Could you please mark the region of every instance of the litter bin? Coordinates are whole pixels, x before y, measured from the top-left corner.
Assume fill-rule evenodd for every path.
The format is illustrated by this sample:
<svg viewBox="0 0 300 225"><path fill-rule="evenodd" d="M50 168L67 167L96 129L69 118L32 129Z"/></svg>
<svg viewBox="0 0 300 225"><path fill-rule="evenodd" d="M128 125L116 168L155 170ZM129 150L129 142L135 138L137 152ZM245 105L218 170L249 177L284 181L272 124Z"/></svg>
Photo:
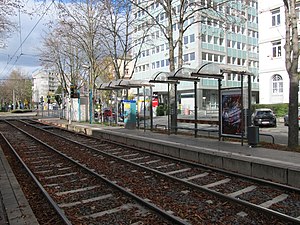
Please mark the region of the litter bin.
<svg viewBox="0 0 300 225"><path fill-rule="evenodd" d="M249 126L247 131L248 143L249 146L257 146L259 142L259 127L257 126Z"/></svg>

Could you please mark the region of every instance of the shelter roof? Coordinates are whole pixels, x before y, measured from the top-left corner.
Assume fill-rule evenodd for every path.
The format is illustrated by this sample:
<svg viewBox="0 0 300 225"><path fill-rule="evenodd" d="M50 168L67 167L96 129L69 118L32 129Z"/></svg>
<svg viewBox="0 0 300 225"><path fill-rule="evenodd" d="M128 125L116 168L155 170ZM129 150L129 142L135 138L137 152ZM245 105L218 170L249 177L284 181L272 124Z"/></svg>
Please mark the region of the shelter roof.
<svg viewBox="0 0 300 225"><path fill-rule="evenodd" d="M208 62L203 64L197 70L190 75L193 77L200 77L209 78L222 79L224 73L231 73L243 75L253 75L247 68L243 66L231 65L222 64L210 62Z"/></svg>
<svg viewBox="0 0 300 225"><path fill-rule="evenodd" d="M198 81L200 80L196 77L192 77L191 75L194 71L195 73L195 69L184 67L180 67L182 68L179 68L175 71L171 73L168 77L169 80L182 81Z"/></svg>
<svg viewBox="0 0 300 225"><path fill-rule="evenodd" d="M154 86L147 81L143 80L135 80L117 79L119 80L114 80L109 82L100 84L100 85L98 89L101 90L108 90L123 89L138 88L146 86Z"/></svg>
<svg viewBox="0 0 300 225"><path fill-rule="evenodd" d="M178 81L173 80L169 80L168 77L169 77L171 73L170 72L166 72L162 71L161 72L157 72L154 74L153 75L149 81L151 83L175 83Z"/></svg>

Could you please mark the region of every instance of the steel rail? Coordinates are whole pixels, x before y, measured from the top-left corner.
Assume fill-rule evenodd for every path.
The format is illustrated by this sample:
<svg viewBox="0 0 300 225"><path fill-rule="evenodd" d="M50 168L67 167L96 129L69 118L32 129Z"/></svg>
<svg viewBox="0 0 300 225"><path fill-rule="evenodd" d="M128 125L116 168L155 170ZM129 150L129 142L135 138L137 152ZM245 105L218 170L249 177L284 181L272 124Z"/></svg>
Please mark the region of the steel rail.
<svg viewBox="0 0 300 225"><path fill-rule="evenodd" d="M70 139L43 129L36 126L32 126L34 127L48 133L54 134L54 135L87 148L106 156L116 159L121 161L135 166L161 175L168 178L178 182L184 183L189 186L221 198L229 201L234 202L252 209L259 212L263 212L269 215L271 215L277 218L283 219L289 222L293 222L295 224L300 224L300 220L294 217L278 212L274 210L263 207L237 198L231 197L225 194L220 193L205 187L200 186L192 183L188 181L183 180L173 176L168 175L164 173L148 167L146 167L116 156L99 150L95 148ZM121 145L129 148L133 148L132 146L128 146L124 144L120 144ZM265 182L259 179L260 182ZM113 142L118 144L120 143L115 142ZM135 149L140 150L140 149L135 148ZM153 154L153 153L148 152L148 153ZM176 159L174 159L178 161L180 160Z"/></svg>
<svg viewBox="0 0 300 225"><path fill-rule="evenodd" d="M144 199L138 196L124 188L120 186L109 180L103 176L95 172L84 165L62 153L56 149L45 143L40 140L27 132L23 130L8 122L7 123L9 124L20 131L36 141L62 156L73 163L81 168L82 168L91 174L95 176L111 186L112 186L120 191L126 195L132 198L138 202L142 205L155 212L159 215L165 218L169 221L175 224L182 225L189 225L191 224L176 216L172 215L164 210L161 209L155 205Z"/></svg>
<svg viewBox="0 0 300 225"><path fill-rule="evenodd" d="M290 186L283 184L270 181L259 178L249 176L242 174L237 173L222 169L202 164L197 163L183 159L178 158L160 153L156 152L154 152L134 146L127 145L123 143L118 142L106 139L104 139L105 141L106 142L133 149L135 150L144 152L149 154L158 156L184 163L201 168L219 172L224 174L246 179L252 181L262 184L269 185L278 188L282 189L286 189L300 193L300 188ZM22 122L27 124L28 125L33 126L46 132L50 132L50 133L63 138L65 139L67 138L44 129L44 127L37 126L26 122L22 120L21 119ZM82 136L86 138L98 140L103 142L103 139L81 133L76 133L76 135ZM64 128L62 128L54 126L49 126L50 129L50 127L56 129L62 130L69 133L73 134L75 133L71 131ZM31 120L35 123L41 124L45 125L45 124ZM67 140L72 141L77 143L80 144L83 144L69 139ZM92 146L90 146L85 145L90 148Z"/></svg>
<svg viewBox="0 0 300 225"><path fill-rule="evenodd" d="M64 223L68 225L72 225L72 224L68 219L64 213L43 187L41 183L38 180L19 155L10 143L3 134L4 133L0 132L1 136L2 140L3 139L10 149L14 154L22 165L38 187L51 205L58 214L61 219L62 219Z"/></svg>

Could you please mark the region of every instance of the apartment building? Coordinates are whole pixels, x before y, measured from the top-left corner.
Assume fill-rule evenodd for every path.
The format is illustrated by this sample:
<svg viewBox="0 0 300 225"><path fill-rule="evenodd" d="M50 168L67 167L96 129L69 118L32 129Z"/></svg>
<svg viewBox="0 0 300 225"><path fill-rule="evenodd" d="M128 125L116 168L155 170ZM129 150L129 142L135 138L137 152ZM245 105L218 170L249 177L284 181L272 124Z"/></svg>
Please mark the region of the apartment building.
<svg viewBox="0 0 300 225"><path fill-rule="evenodd" d="M196 3L205 6L212 6L216 11L211 9L207 10L201 10L192 14L188 19L183 26L191 25L184 34L183 41L183 53L184 67L194 69L198 69L202 65L209 62L242 67L254 74L252 82L252 102L258 102L258 7L257 0L242 0L230 1L220 5L222 1L200 0ZM158 25L150 28L146 26L150 16L139 8L133 8L133 15L136 20L136 24L133 39L133 43L138 46L132 51L134 56L138 54L139 50L138 43L142 42L143 36L147 32L144 45L142 47L138 61L135 67L133 79L137 79L150 80L153 76L159 72L169 72L169 48L168 43ZM197 98L199 101L198 106L208 109L218 109L218 85L216 80L208 79L200 79L197 88ZM178 86L179 96L179 103L183 109L185 108L194 109L194 86L193 82L181 82ZM154 18L162 24L166 24L167 20L165 12L160 4L153 2L138 0L138 3L144 6ZM241 77L235 74L226 74L222 83L222 88L240 86ZM154 90L160 97L160 101L163 101L167 93L167 88L166 84L155 84ZM177 41L178 35L178 26L174 15L174 23L172 26L174 33L173 39ZM173 7L175 11L180 8L180 2L174 2ZM178 57L178 47L175 50L175 62L177 67ZM194 21L202 21L197 23Z"/></svg>
<svg viewBox="0 0 300 225"><path fill-rule="evenodd" d="M260 94L260 103L264 104L281 103L289 103L289 77L285 65L285 53L284 49L285 39L285 14L283 2L282 0L274 0L270 1L258 0L259 24L259 32L260 36L259 41L259 59L260 63L259 72L259 81L260 91L264 94ZM297 7L300 8L300 1Z"/></svg>
<svg viewBox="0 0 300 225"><path fill-rule="evenodd" d="M47 96L51 96L56 93L55 92L57 89L59 85L57 77L54 73L48 70L44 69L38 69L32 73L33 84L32 89L32 100L35 105L37 105L43 97L44 102L47 102Z"/></svg>

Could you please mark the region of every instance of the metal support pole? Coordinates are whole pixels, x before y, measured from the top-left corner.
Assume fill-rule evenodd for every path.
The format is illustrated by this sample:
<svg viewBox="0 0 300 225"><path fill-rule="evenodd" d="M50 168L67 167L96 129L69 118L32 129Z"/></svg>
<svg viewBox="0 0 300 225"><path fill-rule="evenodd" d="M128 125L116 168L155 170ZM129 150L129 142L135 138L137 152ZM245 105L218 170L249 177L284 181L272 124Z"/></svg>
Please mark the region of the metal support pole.
<svg viewBox="0 0 300 225"><path fill-rule="evenodd" d="M174 86L175 92L175 96L174 109L173 116L174 116L175 134L177 134L177 129L178 131L177 126L177 84L176 82Z"/></svg>
<svg viewBox="0 0 300 225"><path fill-rule="evenodd" d="M140 121L139 106L139 88L137 88L137 116L138 130L140 127Z"/></svg>
<svg viewBox="0 0 300 225"><path fill-rule="evenodd" d="M144 110L144 131L145 133L146 125L146 105L145 90L145 85L143 88L143 94L144 102L143 100L144 107L143 112Z"/></svg>
<svg viewBox="0 0 300 225"><path fill-rule="evenodd" d="M252 121L251 117L252 113L251 107L252 103L252 84L251 75L248 75L248 126L251 126L252 125Z"/></svg>
<svg viewBox="0 0 300 225"><path fill-rule="evenodd" d="M194 118L195 122L194 126L195 130L194 134L196 138L197 136L198 127L197 124L197 118L198 120L197 111L198 107L197 106L197 100L198 102L197 97L197 81L194 81L194 96L195 94L194 99Z"/></svg>
<svg viewBox="0 0 300 225"><path fill-rule="evenodd" d="M152 92L152 88L150 85L150 129L152 132L153 128L153 105L152 102L153 104L152 97L153 99Z"/></svg>
<svg viewBox="0 0 300 225"><path fill-rule="evenodd" d="M167 101L168 99L167 110L167 121L168 125L167 123L168 129L168 135L170 135L170 85L168 82L168 97Z"/></svg>
<svg viewBox="0 0 300 225"><path fill-rule="evenodd" d="M219 136L219 141L221 140L221 136L222 132L221 133L222 129L221 131L222 127L222 104L221 89L222 86L221 79L218 79L218 87L219 103L219 132L218 130Z"/></svg>
<svg viewBox="0 0 300 225"><path fill-rule="evenodd" d="M80 102L81 104L80 99L80 90L78 90L78 122L82 121L81 120L81 111Z"/></svg>
<svg viewBox="0 0 300 225"><path fill-rule="evenodd" d="M92 115L93 117L92 112L92 90L90 86L89 91L89 123L92 124Z"/></svg>
<svg viewBox="0 0 300 225"><path fill-rule="evenodd" d="M13 88L13 105L12 110L15 110L16 109L16 105L15 92Z"/></svg>
<svg viewBox="0 0 300 225"><path fill-rule="evenodd" d="M240 74L241 78L241 144L243 147L244 137L244 129L245 125L244 120L245 120L244 115L245 111L244 113L244 107L243 103L244 105L243 98L243 74Z"/></svg>
<svg viewBox="0 0 300 225"><path fill-rule="evenodd" d="M72 108L72 105L70 91L69 94L68 106L69 118L68 123L71 124L72 120L71 121L71 117L72 113L71 115Z"/></svg>

